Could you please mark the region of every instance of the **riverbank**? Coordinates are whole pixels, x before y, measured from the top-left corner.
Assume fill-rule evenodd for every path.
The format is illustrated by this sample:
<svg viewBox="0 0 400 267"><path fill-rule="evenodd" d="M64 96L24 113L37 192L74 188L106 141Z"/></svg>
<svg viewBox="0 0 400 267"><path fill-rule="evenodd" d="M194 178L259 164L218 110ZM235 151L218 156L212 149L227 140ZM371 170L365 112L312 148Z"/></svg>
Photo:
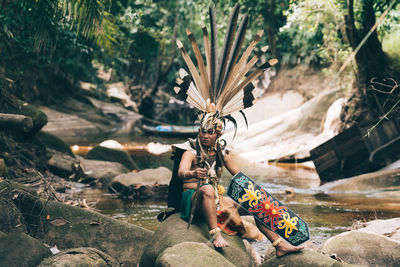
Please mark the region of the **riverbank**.
<svg viewBox="0 0 400 267"><path fill-rule="evenodd" d="M49 121L44 128L48 127L47 133L40 133L31 140L12 143L18 149L3 155L8 174L3 174L4 189L1 203L15 203L21 198L11 193L26 191L10 186L10 180L25 184L36 190L42 199L35 199L32 203L51 203L48 207L58 206L57 202L76 206L109 215L110 221L99 215L92 217L93 213L82 212L87 228L77 228L76 243L64 237L62 233L68 234L68 227L81 224L69 208L64 208L68 214L52 211L46 212L41 208L34 214L28 213L19 206L6 206L13 208L6 213L5 222L14 222L3 225L2 241L17 239L16 235L10 235L17 228L21 228L24 234L49 245L43 257L49 257L48 250L56 245L63 254L71 255L77 252L68 252L68 249L77 249L82 246L91 246L99 250L96 254L106 253L120 263L137 264L150 239L155 237L141 228L132 228L132 232L147 233L146 237L138 241L139 250L114 252L111 248L119 247L119 241L113 244L108 243L104 240L92 239L78 231L87 231L92 235L97 235L97 231L109 230L101 234L115 236L117 241L122 237L133 241L136 237L127 237L105 226L111 224L121 225L130 231L132 223L155 231L160 225L154 218L150 225L142 222L148 220L165 207L165 189L171 173L166 170L153 170L152 180L138 180L141 173L135 171L169 165L170 150L158 156L151 153L137 155L124 153L114 156L114 150L97 149L97 156L81 157L73 154L68 146L56 137L48 134L52 129L67 136L72 133L73 138L84 138L86 121L94 116L94 123L87 126L89 136L95 128L103 137L91 141L94 147L110 135L100 131L118 126L110 121L115 115L106 115L89 105L79 104L79 108L71 107L69 114L60 111L48 113ZM337 184L331 183L320 187L319 179L312 167L302 164L278 165L269 165L255 157L252 163L240 159L241 153L234 147L233 153L237 156L242 169L285 203L295 210L310 224L312 231L320 231L324 228L333 229L328 235L334 239L337 234L346 232L346 228L356 221L370 221L376 217L383 220L399 216L399 201L393 198L399 191L399 173L395 171L380 173L372 173L368 176L355 177ZM330 254L335 253L341 258L343 252L334 247L331 251L327 248L328 236L319 236L312 237L312 243L307 247L315 252L306 252L293 257L297 264L305 264L315 257L323 262L320 254L315 255L316 251L323 251ZM344 257L347 263L363 264L367 262L376 263L361 253L371 253L357 243L365 237L358 238L358 233L349 243L358 248L360 253L352 252L356 259ZM259 243L252 241L253 246L265 261L272 260L269 264L284 263L287 258L275 259L268 253L271 247L267 240ZM110 198L119 197L118 204L110 209L104 208L108 203L98 203L98 196L94 195L89 200L88 195L76 194L84 188L89 192L100 192ZM191 247L204 249L205 253L211 253L206 234L200 229L202 243L208 248L198 244L199 240L185 240L194 243ZM177 243L168 251L164 248L159 251L160 260L167 258L168 253L184 252L177 238ZM61 122L69 116L75 116L81 119L71 120L73 131L67 132L69 122ZM264 104L276 102L276 95L271 94L262 100ZM48 234L48 229L55 229L51 234L54 239L44 239L37 231ZM316 120L307 125L314 128L321 123ZM152 200L146 203L140 200L140 195ZM347 221L344 227L340 217L344 217ZM394 245L392 239L383 246ZM141 220L140 210L147 213ZM374 242L387 242L379 237ZM9 216L14 210L18 216L14 217ZM396 240L397 233L388 237ZM162 190L154 195L154 188ZM142 163L136 162L135 158L142 159ZM300 148L294 141L292 147ZM23 199L27 198L25 193L20 194ZM52 120L52 113L59 119ZM228 176L223 177L226 185ZM324 104L324 112L329 108ZM359 188L351 192L347 189ZM388 238L387 234L377 233ZM392 248L386 248L397 254ZM85 251L89 255L94 251ZM74 110L81 110L74 115ZM83 115L86 109L89 114ZM324 116L319 115L319 121ZM250 129L253 135L257 133ZM290 109L296 110L300 106ZM165 174L162 180L161 173ZM276 114L275 119L281 115ZM281 124L282 120L275 123ZM141 204L142 210L138 209Z"/></svg>

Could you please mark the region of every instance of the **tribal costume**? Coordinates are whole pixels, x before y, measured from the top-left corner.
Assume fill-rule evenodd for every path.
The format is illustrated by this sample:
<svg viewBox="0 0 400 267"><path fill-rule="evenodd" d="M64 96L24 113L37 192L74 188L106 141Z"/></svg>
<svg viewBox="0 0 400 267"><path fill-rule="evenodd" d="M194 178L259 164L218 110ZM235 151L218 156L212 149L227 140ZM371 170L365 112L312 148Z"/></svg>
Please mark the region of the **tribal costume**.
<svg viewBox="0 0 400 267"><path fill-rule="evenodd" d="M237 3L231 13L220 58L218 57L216 15L215 6L209 9L211 35L209 36L206 26L202 26L204 44L205 62L198 45L192 33L187 29L187 34L195 55L198 67L197 69L182 43L178 39L177 43L190 73L182 69L178 70L180 77L176 79L174 90L178 98L188 102L199 110L200 129L205 133L218 133L214 148L216 157L211 160L198 138L188 143L189 147L184 148L176 145L175 162L173 176L170 184L168 206L179 209L183 182L177 178L177 174L180 158L184 150L190 150L195 153L197 166L208 170L208 178L206 182L214 187L216 203L218 208L218 183L224 162L226 141L219 138L224 130L226 120L233 122L236 132L236 120L230 115L238 111L242 114L247 124L246 118L242 110L253 105L255 101L254 91L258 77L268 68L275 64L278 60L272 59L264 63L253 71L249 71L267 50L267 46L263 47L249 60L251 54L255 47L262 37L263 31L259 31L239 59L248 23L248 13L244 14L238 27L239 7ZM183 212L182 217L187 218L193 191L183 193L183 200L180 208ZM193 208L191 216L193 219Z"/></svg>
<svg viewBox="0 0 400 267"><path fill-rule="evenodd" d="M250 55L256 45L260 41L263 31L259 31L251 43L239 59L239 55L243 44L248 23L248 13L243 16L236 32L239 15L239 5L235 4L230 17L221 54L218 58L216 15L215 7L209 8L210 26L211 34L210 38L206 27L202 25L206 65L198 45L192 33L187 29L187 34L194 52L198 67L197 69L182 43L178 39L177 44L189 70L190 74L181 68L179 72L181 77L176 79L174 90L179 98L188 102L199 110L200 127L203 132L213 131L222 134L226 120L232 121L236 127L236 120L230 115L234 112L240 111L246 120L242 110L253 105L255 98L253 94L256 80L265 70L277 63L276 59L269 60L250 73L249 71L266 51L268 47L263 47L249 60ZM197 138L196 147L197 163L206 162L208 155L204 151ZM211 179L216 192L218 188L218 170L214 169L214 175ZM216 143L216 149L221 148L221 143L225 146L226 142L217 138ZM207 167L211 170L215 163L209 162ZM217 158L222 153L218 151Z"/></svg>

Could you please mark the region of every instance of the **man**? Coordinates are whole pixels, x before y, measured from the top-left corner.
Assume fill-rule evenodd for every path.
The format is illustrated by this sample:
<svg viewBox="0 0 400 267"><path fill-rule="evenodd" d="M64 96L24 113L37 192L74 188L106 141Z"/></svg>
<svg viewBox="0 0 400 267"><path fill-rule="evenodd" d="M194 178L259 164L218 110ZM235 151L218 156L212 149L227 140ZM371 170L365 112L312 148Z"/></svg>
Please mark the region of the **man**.
<svg viewBox="0 0 400 267"><path fill-rule="evenodd" d="M188 220L189 216L188 211L191 211L191 206L195 204L195 213L203 216L209 228L213 241L214 246L217 248L227 247L229 245L223 238L217 225L217 214L216 212L218 204L215 199L222 196L216 195L215 185L209 184L205 184L200 187L198 191L198 195L196 203L194 203L195 195L195 190L197 186L198 180L205 180L210 170L206 168L198 167L199 163L194 149L184 151L178 170L178 177L183 180L183 193L181 207L182 218ZM211 161L216 162L218 157L217 142L221 134L221 120L214 120L215 125L206 128L201 127L197 138L208 157L209 161L207 165L212 165ZM304 248L303 246L299 247L295 247L286 242L275 233L270 230L256 220L257 226L273 244L276 250L276 255L281 256L292 252L296 252ZM233 175L240 171L228 152L224 152L222 161L227 170ZM246 211L239 207L238 204L229 198L224 199L230 202L237 207L240 215L249 215ZM217 168L220 168L216 164L212 164ZM222 171L217 169L216 174Z"/></svg>
<svg viewBox="0 0 400 267"><path fill-rule="evenodd" d="M191 75L184 70L180 70L180 78L176 79L174 90L178 97L199 109L200 129L198 137L195 141L191 143L191 148L184 152L179 165L178 176L183 183L182 201L180 207L182 218L190 222L193 214L191 205L195 205L194 212L203 216L208 225L215 247L220 248L228 246L217 226L217 218L216 214L219 204L218 183L223 165L233 175L240 171L225 148L226 142L219 141L226 119L236 123L231 114L249 107L253 105L255 98L253 94L255 87L253 83L265 70L275 64L278 60L272 59L264 63L251 73L251 69L267 49L264 47L249 60L251 54L256 45L261 39L263 31L259 31L249 46L239 59L240 53L244 39L248 22L248 13L243 16L236 33L239 15L239 7L237 3L231 12L221 56L218 58L216 14L215 7L209 9L211 35L209 36L206 26L202 27L207 67L192 32L186 31L195 54L198 67L197 69L182 43L178 39L177 43ZM295 247L285 242L279 236L257 222L258 228L272 241L277 257L300 250L304 247ZM246 212L238 207L240 215ZM237 206L234 200L226 200ZM175 188L170 185L170 189Z"/></svg>

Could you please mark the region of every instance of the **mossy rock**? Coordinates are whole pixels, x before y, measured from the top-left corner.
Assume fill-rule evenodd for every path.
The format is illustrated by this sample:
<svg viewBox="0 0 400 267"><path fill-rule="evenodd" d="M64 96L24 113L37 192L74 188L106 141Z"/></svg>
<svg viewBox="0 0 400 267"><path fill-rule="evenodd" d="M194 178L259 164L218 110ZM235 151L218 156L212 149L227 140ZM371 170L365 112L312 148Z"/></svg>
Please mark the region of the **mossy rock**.
<svg viewBox="0 0 400 267"><path fill-rule="evenodd" d="M93 248L73 248L61 252L49 258L44 259L37 267L66 267L85 266L108 267L119 267L120 265L117 260L113 258L105 253L97 249Z"/></svg>
<svg viewBox="0 0 400 267"><path fill-rule="evenodd" d="M349 263L358 264L365 266L400 266L400 242L394 239L386 237L386 236L364 231L357 230L353 231L345 232L330 238L321 246L320 250L325 253L329 254L334 253L340 258Z"/></svg>
<svg viewBox="0 0 400 267"><path fill-rule="evenodd" d="M127 266L136 266L145 247L151 238L153 232L137 226L91 211L57 202L48 201L38 198L36 193L30 193L29 189L23 186L13 183L0 182L0 192L2 188L9 187L17 197L13 200L23 215L30 233L35 233L38 239L47 244L55 245L60 249L66 249L80 247L92 247L100 250L108 254Z"/></svg>
<svg viewBox="0 0 400 267"><path fill-rule="evenodd" d="M0 235L0 266L36 266L45 258L51 255L49 248L45 246L42 242L22 232L18 231L13 231L6 235L4 234Z"/></svg>
<svg viewBox="0 0 400 267"><path fill-rule="evenodd" d="M26 133L26 136L30 137L34 135L38 132L47 124L48 120L47 115L39 109L33 105L18 99L16 99L16 107L7 112L24 115L28 117L32 118L33 123L33 127L31 131L28 133Z"/></svg>
<svg viewBox="0 0 400 267"><path fill-rule="evenodd" d="M253 266L255 265L250 256L246 251L245 245L239 236L230 236L223 234L224 239L229 243L229 247L216 250L210 239L208 227L204 220L200 218L195 218L189 229L187 227L188 223L180 218L180 214L178 213L172 215L165 220L155 232L152 238L145 249L140 261L140 266L144 267L149 266L154 266L158 257L168 248L184 242L194 242L204 244L215 252L217 252L224 257L230 262L237 266ZM196 257L195 253L192 257Z"/></svg>
<svg viewBox="0 0 400 267"><path fill-rule="evenodd" d="M286 266L288 267L293 266L293 267L297 266L320 267L329 267L327 266L336 267L344 267L359 266L357 265L353 265L342 262L337 261L328 256L322 254L314 251L308 250L303 250L300 252L286 255L282 257L274 257L261 264L260 267L267 267Z"/></svg>
<svg viewBox="0 0 400 267"><path fill-rule="evenodd" d="M62 153L66 154L70 156L75 157L69 146L63 140L56 136L52 134L46 132L40 131L35 135L34 140L39 142L43 144L46 148L49 148Z"/></svg>
<svg viewBox="0 0 400 267"><path fill-rule="evenodd" d="M235 267L235 265L230 262L224 257L220 254L203 243L191 242L185 242L174 245L173 247L165 249L158 257L155 264L156 267L167 267L171 266L178 267L184 267L189 266L193 267L214 266Z"/></svg>
<svg viewBox="0 0 400 267"><path fill-rule="evenodd" d="M100 146L96 146L91 150L88 153L85 158L87 159L100 160L107 161L116 162L120 163L130 170L138 169L135 163L127 152L123 150L115 149L108 148Z"/></svg>
<svg viewBox="0 0 400 267"><path fill-rule="evenodd" d="M43 237L44 242L55 245L60 249L65 249L79 247L94 247L110 255L128 266L136 266L145 247L151 238L153 232L143 228L111 218L107 216L94 212L56 202L51 202L47 204L47 214L51 218L45 222L45 233Z"/></svg>

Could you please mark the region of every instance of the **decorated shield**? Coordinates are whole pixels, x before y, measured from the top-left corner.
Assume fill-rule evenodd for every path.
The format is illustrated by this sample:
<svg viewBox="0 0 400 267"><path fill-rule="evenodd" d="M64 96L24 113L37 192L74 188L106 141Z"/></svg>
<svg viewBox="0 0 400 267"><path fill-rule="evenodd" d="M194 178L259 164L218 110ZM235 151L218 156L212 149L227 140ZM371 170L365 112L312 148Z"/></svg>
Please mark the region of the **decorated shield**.
<svg viewBox="0 0 400 267"><path fill-rule="evenodd" d="M228 188L227 195L235 201L239 203L246 211L265 226L279 235L291 244L297 246L309 240L309 228L307 223L285 205L257 184L249 177L240 171L232 179Z"/></svg>

